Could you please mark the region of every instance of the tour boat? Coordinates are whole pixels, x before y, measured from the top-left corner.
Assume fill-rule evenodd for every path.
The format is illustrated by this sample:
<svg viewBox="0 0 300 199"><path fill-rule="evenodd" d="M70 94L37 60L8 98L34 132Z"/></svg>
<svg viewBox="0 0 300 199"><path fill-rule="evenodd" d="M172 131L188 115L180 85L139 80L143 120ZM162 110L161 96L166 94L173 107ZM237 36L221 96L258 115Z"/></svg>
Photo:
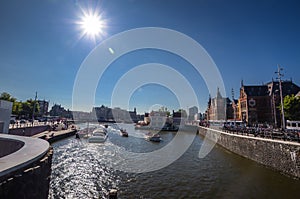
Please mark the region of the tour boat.
<svg viewBox="0 0 300 199"><path fill-rule="evenodd" d="M80 138L78 139L83 138L88 138L91 133L97 128L95 127L90 127L88 128L80 129L76 134L76 138Z"/></svg>
<svg viewBox="0 0 300 199"><path fill-rule="evenodd" d="M101 143L105 142L108 136L107 135L107 130L104 128L98 128L94 130L91 135L88 139L88 142L91 143Z"/></svg>
<svg viewBox="0 0 300 199"><path fill-rule="evenodd" d="M153 142L160 142L161 140L161 138L159 134L154 134L150 132L149 131L146 135L146 139Z"/></svg>

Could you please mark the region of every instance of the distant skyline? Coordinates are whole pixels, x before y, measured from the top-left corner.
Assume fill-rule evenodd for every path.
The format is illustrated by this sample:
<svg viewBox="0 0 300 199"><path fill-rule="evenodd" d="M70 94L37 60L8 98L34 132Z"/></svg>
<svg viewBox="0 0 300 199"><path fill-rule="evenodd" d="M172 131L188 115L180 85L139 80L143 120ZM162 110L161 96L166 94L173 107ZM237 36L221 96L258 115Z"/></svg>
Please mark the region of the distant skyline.
<svg viewBox="0 0 300 199"><path fill-rule="evenodd" d="M160 27L172 29L183 33L194 39L204 47L216 64L219 69L225 84L227 97L231 98L231 91L233 87L237 99L241 81L246 85L252 85L266 83L276 78L277 63L284 68L284 80L292 79L296 84L300 86L300 4L296 1L277 1L203 0L198 1L158 0L144 0L140 1L130 0L79 1L73 0L60 1L56 0L29 0L25 1L11 0L0 2L0 93L7 92L19 100L34 99L35 93L38 92L38 98L50 101L50 108L55 103L60 104L67 109L71 109L73 85L80 65L88 55L99 43L115 34L134 28L147 27ZM129 53L111 64L98 85L95 101L95 106L105 105L110 107L110 98L114 85L123 74L134 67L142 64L154 62L160 63L173 67L189 79L197 94L200 104L199 111L204 112L206 108L209 94L202 77L195 73L188 62L174 54L158 50L146 49ZM171 110L180 108L175 95L166 88L155 84L143 86L135 91L129 102L130 109L136 107L139 113L148 112L153 105L160 104L167 107ZM82 10L91 9L99 10L105 22L100 37L93 39L82 34L82 30L78 23L82 16Z"/></svg>

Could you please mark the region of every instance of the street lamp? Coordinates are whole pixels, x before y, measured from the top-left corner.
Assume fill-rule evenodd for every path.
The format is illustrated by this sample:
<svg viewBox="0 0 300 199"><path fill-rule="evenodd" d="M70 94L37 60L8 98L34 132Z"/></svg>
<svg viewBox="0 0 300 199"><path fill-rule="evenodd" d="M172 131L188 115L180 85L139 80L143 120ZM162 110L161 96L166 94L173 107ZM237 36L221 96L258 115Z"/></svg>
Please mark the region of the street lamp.
<svg viewBox="0 0 300 199"><path fill-rule="evenodd" d="M35 96L35 98L33 106L32 119L32 128L34 124L34 115L36 107L37 93L36 91Z"/></svg>

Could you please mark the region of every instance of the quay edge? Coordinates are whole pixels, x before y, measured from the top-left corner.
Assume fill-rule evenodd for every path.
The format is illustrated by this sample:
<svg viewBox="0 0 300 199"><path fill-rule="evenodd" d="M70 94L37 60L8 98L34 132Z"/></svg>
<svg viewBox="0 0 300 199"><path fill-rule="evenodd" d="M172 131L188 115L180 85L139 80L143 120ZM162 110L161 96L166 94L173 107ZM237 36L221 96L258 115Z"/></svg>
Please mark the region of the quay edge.
<svg viewBox="0 0 300 199"><path fill-rule="evenodd" d="M241 156L249 159L280 172L296 179L300 180L300 143L280 140L275 140L263 138L253 137L228 133L218 130L210 128L203 127L199 126L198 129L198 133L203 136L209 139L215 140L219 145L232 152Z"/></svg>
<svg viewBox="0 0 300 199"><path fill-rule="evenodd" d="M11 135L4 134L0 134L2 149L7 150L0 158L0 198L8 198L12 199L27 198L48 198L51 169L52 157L53 152L52 148L47 141L28 137Z"/></svg>

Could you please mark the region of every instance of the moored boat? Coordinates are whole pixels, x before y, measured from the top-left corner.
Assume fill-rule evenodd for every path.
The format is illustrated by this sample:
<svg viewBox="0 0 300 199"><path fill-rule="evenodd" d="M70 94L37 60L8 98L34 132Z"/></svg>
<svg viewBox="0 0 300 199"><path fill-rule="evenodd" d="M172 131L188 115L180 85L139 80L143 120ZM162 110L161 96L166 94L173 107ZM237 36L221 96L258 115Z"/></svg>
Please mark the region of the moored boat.
<svg viewBox="0 0 300 199"><path fill-rule="evenodd" d="M87 128L82 129L78 131L77 130L76 137L77 138L88 138L96 128L97 127L89 127Z"/></svg>
<svg viewBox="0 0 300 199"><path fill-rule="evenodd" d="M104 128L99 128L95 129L92 133L92 135L88 138L88 142L91 143L101 143L105 142L108 136L107 135L107 130Z"/></svg>

